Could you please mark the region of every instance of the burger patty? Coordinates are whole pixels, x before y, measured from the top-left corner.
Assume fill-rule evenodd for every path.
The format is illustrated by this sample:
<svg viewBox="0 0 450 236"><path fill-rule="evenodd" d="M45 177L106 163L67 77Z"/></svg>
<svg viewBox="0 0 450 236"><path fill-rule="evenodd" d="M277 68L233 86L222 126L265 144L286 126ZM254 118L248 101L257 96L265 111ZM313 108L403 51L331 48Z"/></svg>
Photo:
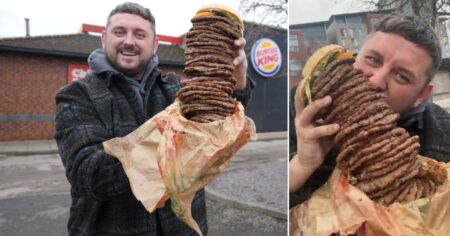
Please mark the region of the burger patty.
<svg viewBox="0 0 450 236"><path fill-rule="evenodd" d="M431 168L418 162L418 154L420 147L418 136L410 136L406 130L395 126L400 114L394 112L385 100L385 94L371 84L366 77L352 67L354 59L337 59L328 65L321 74L312 75L310 82L311 98L315 100L330 95L333 100L332 104L315 118L322 118L325 123L339 123L340 129L332 141L340 147L340 152L335 160L338 167L349 174L351 183L366 193L371 199L385 205L389 205L395 202L405 202L432 195L436 190L436 185L443 182L445 173L437 173L442 171L433 171L433 169L440 169L431 163L427 163Z"/></svg>
<svg viewBox="0 0 450 236"><path fill-rule="evenodd" d="M201 17L195 17L191 20L193 25L186 35L185 66L183 72L187 75L187 79L183 79L181 82L182 89L177 93L177 97L181 103L181 111L182 115L194 122L206 123L223 119L228 116L232 115L235 109L235 104L234 100L231 96L233 92L236 81L233 76L235 67L233 63L234 55L234 41L242 36L237 24L226 18L221 16L203 16Z"/></svg>
<svg viewBox="0 0 450 236"><path fill-rule="evenodd" d="M192 82L204 82L213 81L217 81L224 82L222 81L229 82L233 87L236 83L236 80L232 77L210 77L201 76L197 77L190 77L189 79L185 79L181 80L181 85L183 86L191 81Z"/></svg>
<svg viewBox="0 0 450 236"><path fill-rule="evenodd" d="M230 26L229 28L226 24L225 26L223 25L211 24L209 25L196 25L192 27L191 27L190 31L196 31L194 30L205 31L210 31L218 34L221 35L229 37L232 39L238 39L240 38L240 34L238 31L230 30Z"/></svg>
<svg viewBox="0 0 450 236"><path fill-rule="evenodd" d="M192 57L194 57L198 55L206 55L208 54L220 56L227 56L232 57L234 54L235 53L231 50L218 47L208 46L209 47L195 48L186 48L185 51L185 56L188 55L192 55Z"/></svg>
<svg viewBox="0 0 450 236"><path fill-rule="evenodd" d="M186 104L194 100L213 100L225 102L230 103L234 103L234 100L231 98L217 96L207 95L199 95L195 93L191 95L186 97L180 98L181 102L184 104Z"/></svg>
<svg viewBox="0 0 450 236"><path fill-rule="evenodd" d="M226 50L232 50L233 46L224 42L218 41L211 41L207 40L209 41L190 41L186 42L186 46L189 47L199 48L206 47L215 47L222 48Z"/></svg>
<svg viewBox="0 0 450 236"><path fill-rule="evenodd" d="M235 41L231 38L217 34L211 33L214 31L204 31L198 30L200 31L189 31L186 35L186 37L188 41L192 41L202 39L213 40L220 41L231 44Z"/></svg>
<svg viewBox="0 0 450 236"><path fill-rule="evenodd" d="M220 56L212 54L208 54L206 55L200 55L196 57L194 56L189 55L185 56L185 64L188 65L192 63L199 62L207 62L220 63L229 66L233 66L233 62L231 58L229 57Z"/></svg>
<svg viewBox="0 0 450 236"><path fill-rule="evenodd" d="M239 29L238 29L237 25L232 25L219 21L204 21L200 22L194 23L194 27L199 27L203 26L212 27L216 29L219 29L227 33L231 38L236 39L240 38L241 34Z"/></svg>
<svg viewBox="0 0 450 236"><path fill-rule="evenodd" d="M229 70L225 69L212 68L205 66L192 66L188 67L184 67L186 68L182 71L186 74L190 74L192 76L230 76L230 78L233 74Z"/></svg>
<svg viewBox="0 0 450 236"><path fill-rule="evenodd" d="M197 16L193 18L192 17L191 22L195 24L195 23L202 22L221 22L226 23L226 24L231 26L232 27L237 27L236 24L227 18L220 16Z"/></svg>
<svg viewBox="0 0 450 236"><path fill-rule="evenodd" d="M201 61L198 61L186 63L186 65L185 69L193 68L198 67L206 67L210 69L227 70L231 73L234 71L234 66L221 63L217 63L200 60Z"/></svg>

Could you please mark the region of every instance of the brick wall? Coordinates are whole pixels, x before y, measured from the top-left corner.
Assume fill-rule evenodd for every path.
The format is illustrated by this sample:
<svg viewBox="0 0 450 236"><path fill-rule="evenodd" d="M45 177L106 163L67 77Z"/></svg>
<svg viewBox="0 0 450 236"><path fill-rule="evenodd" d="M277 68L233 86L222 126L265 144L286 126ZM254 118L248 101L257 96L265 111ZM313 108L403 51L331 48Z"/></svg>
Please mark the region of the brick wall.
<svg viewBox="0 0 450 236"><path fill-rule="evenodd" d="M53 123L55 111L55 104L54 97L57 91L67 83L67 76L68 64L73 64L86 65L86 58L75 58L14 52L0 52L0 141L13 140L48 139L53 138ZM162 71L174 71L178 73L182 73L182 68L161 66Z"/></svg>
<svg viewBox="0 0 450 236"><path fill-rule="evenodd" d="M2 118L0 121L0 140L48 139L52 138L52 131L55 108L54 97L58 89L67 83L67 64L86 64L84 59L75 59L44 55L22 53L10 52L2 52L0 55L0 71L2 79L0 81L0 93L2 98L0 104L0 114Z"/></svg>
<svg viewBox="0 0 450 236"><path fill-rule="evenodd" d="M291 35L295 35L297 36L298 50L296 51L291 51L291 49L289 49L289 60L294 59L299 61L302 70L304 66L308 57L304 43L304 40L302 31L298 29L293 29L289 31L290 36ZM301 81L302 77L301 70L298 75L293 75L290 70L289 73L289 89L293 88L295 86Z"/></svg>

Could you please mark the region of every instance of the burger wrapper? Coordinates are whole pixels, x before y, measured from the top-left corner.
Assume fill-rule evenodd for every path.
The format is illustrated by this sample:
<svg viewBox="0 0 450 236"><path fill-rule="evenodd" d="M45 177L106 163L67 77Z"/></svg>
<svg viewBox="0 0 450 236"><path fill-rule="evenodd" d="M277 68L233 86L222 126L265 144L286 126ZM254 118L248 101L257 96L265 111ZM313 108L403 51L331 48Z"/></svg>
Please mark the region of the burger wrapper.
<svg viewBox="0 0 450 236"><path fill-rule="evenodd" d="M152 212L156 209L163 206L165 201L170 198L172 209L176 215L200 235L202 235L200 228L191 215L191 206L195 193L215 178L227 165L232 155L248 142L249 138L256 139L255 126L252 120L244 115L244 107L237 101L235 112L224 120L216 121L209 123L197 123L188 120L181 115L179 102L175 101L174 103L126 136L105 141L103 145L107 153L117 158L121 163L129 180L132 192L148 211Z"/></svg>
<svg viewBox="0 0 450 236"><path fill-rule="evenodd" d="M363 192L357 188L349 184L347 175L336 168L327 183L316 191L309 200L296 206L290 210L290 235L324 235L328 236L333 233L339 232L342 235L353 234L371 236L381 236L385 235L400 236L430 235L437 236L449 236L450 228L450 164L444 164L447 170L447 179L443 185L439 186L435 194L428 198L424 198L403 204L395 203L387 207L373 201Z"/></svg>

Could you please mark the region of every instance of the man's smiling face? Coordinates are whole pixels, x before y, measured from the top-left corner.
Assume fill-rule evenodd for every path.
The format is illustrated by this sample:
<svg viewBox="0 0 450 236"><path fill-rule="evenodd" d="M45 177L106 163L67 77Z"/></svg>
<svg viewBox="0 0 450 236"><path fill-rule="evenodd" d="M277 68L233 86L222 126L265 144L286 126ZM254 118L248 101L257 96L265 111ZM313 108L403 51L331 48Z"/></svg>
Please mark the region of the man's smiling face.
<svg viewBox="0 0 450 236"><path fill-rule="evenodd" d="M125 13L119 13L112 16L108 25L102 35L102 43L108 60L116 70L131 76L141 75L152 57L155 53L158 45L158 41L152 27L155 27L148 21L137 15Z"/></svg>

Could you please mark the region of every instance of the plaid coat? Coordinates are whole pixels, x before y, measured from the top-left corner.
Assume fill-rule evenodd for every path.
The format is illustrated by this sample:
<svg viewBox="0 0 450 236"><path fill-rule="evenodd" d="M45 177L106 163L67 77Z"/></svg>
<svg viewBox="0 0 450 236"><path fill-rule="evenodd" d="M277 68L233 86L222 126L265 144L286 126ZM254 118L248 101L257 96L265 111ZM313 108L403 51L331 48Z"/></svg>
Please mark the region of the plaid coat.
<svg viewBox="0 0 450 236"><path fill-rule="evenodd" d="M399 121L397 125L407 130L411 136L418 135L420 139L420 146L419 154L435 159L442 162L450 162L450 114L436 104L431 102L424 103L422 107L412 110L413 114ZM334 147L326 156L323 163L315 173L308 179L300 190L295 193L290 194L289 206L292 207L304 201L310 197L312 193L320 187L327 181L335 166L335 160L339 150ZM294 98L296 87L290 91L289 117L290 121L289 138L289 155L291 159L297 151L297 142L294 122L295 114Z"/></svg>
<svg viewBox="0 0 450 236"><path fill-rule="evenodd" d="M101 143L112 138L127 135L174 101L175 95L180 88L179 79L174 72L162 76L157 68L151 73L145 88L144 106L140 105L139 96L123 78L120 74L111 72L97 74L89 73L84 80L75 81L61 89L56 96L57 110L55 124L55 137L71 188L72 203L68 225L69 235L195 235L197 234L175 216L171 209L170 201L166 202L165 207L157 210L151 215L134 196L131 191L128 179L119 161L106 154ZM206 210L204 190L200 190L196 195L192 204L192 214L206 236L207 232ZM249 100L251 83L248 88L236 96L245 104Z"/></svg>

